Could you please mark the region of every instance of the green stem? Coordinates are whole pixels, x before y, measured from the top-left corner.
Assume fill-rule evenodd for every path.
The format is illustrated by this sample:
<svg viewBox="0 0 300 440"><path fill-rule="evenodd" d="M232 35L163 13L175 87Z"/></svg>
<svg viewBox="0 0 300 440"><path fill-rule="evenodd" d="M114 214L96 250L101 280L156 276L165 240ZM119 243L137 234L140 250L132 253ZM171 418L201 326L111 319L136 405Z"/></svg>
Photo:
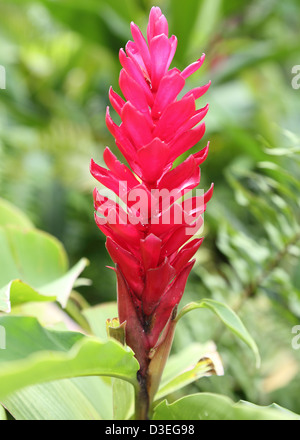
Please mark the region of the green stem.
<svg viewBox="0 0 300 440"><path fill-rule="evenodd" d="M149 420L149 409L150 407L149 396L147 388L147 372L145 376L143 376L139 375L138 380L139 385L136 389L135 396L135 420Z"/></svg>

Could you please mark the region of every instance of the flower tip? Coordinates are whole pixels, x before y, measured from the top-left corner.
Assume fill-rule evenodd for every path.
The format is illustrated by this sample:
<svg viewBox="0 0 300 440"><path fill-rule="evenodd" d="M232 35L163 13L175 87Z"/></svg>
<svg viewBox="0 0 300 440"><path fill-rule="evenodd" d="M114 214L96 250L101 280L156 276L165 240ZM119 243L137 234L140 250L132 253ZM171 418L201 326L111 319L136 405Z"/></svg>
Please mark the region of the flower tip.
<svg viewBox="0 0 300 440"><path fill-rule="evenodd" d="M107 268L114 271L115 272L117 272L117 269L111 266L106 265L106 269Z"/></svg>
<svg viewBox="0 0 300 440"><path fill-rule="evenodd" d="M134 39L134 34L135 32L140 30L138 26L132 21L131 20L130 27L132 34L132 35Z"/></svg>
<svg viewBox="0 0 300 440"><path fill-rule="evenodd" d="M214 187L214 183L212 183L210 188L204 195L204 201L205 205L211 200L213 193Z"/></svg>
<svg viewBox="0 0 300 440"><path fill-rule="evenodd" d="M150 11L150 16L151 16L155 14L156 17L158 17L162 15L163 15L161 10L160 7L156 6L153 6Z"/></svg>
<svg viewBox="0 0 300 440"><path fill-rule="evenodd" d="M92 171L96 164L94 160L92 159L91 158L90 165L90 171L92 174Z"/></svg>
<svg viewBox="0 0 300 440"><path fill-rule="evenodd" d="M93 191L93 195L94 197L97 196L98 192L98 190L96 186Z"/></svg>
<svg viewBox="0 0 300 440"><path fill-rule="evenodd" d="M123 48L120 48L119 53L119 59L121 64L123 65L122 62L126 57L126 54Z"/></svg>

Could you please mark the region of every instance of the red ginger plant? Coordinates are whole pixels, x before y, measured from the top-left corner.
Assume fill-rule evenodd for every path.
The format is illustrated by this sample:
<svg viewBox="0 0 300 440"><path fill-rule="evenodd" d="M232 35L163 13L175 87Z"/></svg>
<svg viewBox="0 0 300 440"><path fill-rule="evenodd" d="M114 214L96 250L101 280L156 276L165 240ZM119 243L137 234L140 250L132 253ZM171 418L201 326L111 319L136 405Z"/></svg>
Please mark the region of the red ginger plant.
<svg viewBox="0 0 300 440"><path fill-rule="evenodd" d="M186 201L177 202L187 192L197 187L200 181L200 165L207 157L208 145L196 154L192 154L178 166L173 167L174 161L198 143L204 135L205 125L202 121L208 110L208 105L196 111L196 100L206 92L210 84L195 88L178 98L184 87L186 79L203 65L204 55L197 61L181 71L176 68L169 69L177 47L177 40L175 36L168 37L168 22L158 7L152 7L147 30L147 42L136 24L131 23L133 41L128 41L125 52L122 48L119 54L122 69L118 80L125 100L110 88L109 95L111 104L122 120L119 126L112 119L107 108L106 123L129 167L119 161L108 147L104 152L104 160L108 170L91 161L91 172L94 177L118 196L125 207L115 201L103 196L95 189L94 193L95 219L100 229L107 237L106 247L114 263L117 277L119 323L125 323L125 342L133 350L140 365L138 376L140 389L137 399L137 418L146 418L150 404L158 387L161 375L172 344L177 307L182 297L188 277L195 260L191 260L202 243L202 238L191 239L203 222L202 215L212 194L213 187L202 197L193 197Z"/></svg>

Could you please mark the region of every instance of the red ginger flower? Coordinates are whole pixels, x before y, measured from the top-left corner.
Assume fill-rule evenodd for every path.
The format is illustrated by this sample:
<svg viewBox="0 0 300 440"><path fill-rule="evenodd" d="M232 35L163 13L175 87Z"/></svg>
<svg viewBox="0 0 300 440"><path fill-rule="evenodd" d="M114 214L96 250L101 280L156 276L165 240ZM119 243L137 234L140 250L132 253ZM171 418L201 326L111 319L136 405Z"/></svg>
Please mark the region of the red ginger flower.
<svg viewBox="0 0 300 440"><path fill-rule="evenodd" d="M191 90L179 100L178 96L185 86L185 80L202 66L205 55L182 71L175 68L168 70L176 50L177 40L175 36L168 37L168 22L158 7L153 7L150 14L146 41L137 25L130 23L133 39L126 44L126 52L120 49L120 61L123 67L120 73L119 84L126 101L110 88L109 95L111 104L123 121L119 126L112 120L108 107L106 118L107 127L116 140L116 144L130 166L120 163L108 147L103 153L108 170L91 161L91 173L100 182L115 193L126 205L126 210L114 201L102 196L98 191L94 190L95 217L97 225L107 237L107 249L116 266L118 286L118 307L120 323L126 322L126 342L133 350L140 364L140 374L145 375L149 366L150 359L157 348L162 345L168 334L168 330L184 291L187 279L194 263L193 257L204 239L190 239L202 224L202 215L212 194L213 187L205 194L201 204L198 197L189 198L189 207L178 200L185 192L197 187L200 181L200 165L207 157L208 145L198 153L191 155L182 163L173 169L173 161L200 141L205 131L205 124L201 123L208 110L208 105L197 111L195 101L206 92L210 84ZM137 195L143 196L137 204ZM168 222L162 221L168 213ZM172 191L172 198L167 196Z"/></svg>

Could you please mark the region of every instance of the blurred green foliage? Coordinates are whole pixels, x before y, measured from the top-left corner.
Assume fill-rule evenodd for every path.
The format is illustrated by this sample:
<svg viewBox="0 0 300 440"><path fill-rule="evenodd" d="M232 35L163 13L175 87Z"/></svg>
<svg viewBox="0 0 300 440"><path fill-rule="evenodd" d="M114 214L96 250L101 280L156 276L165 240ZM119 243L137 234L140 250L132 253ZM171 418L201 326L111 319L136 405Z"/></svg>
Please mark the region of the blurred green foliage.
<svg viewBox="0 0 300 440"><path fill-rule="evenodd" d="M252 0L247 2L214 0L157 0L156 5L161 7L169 21L171 32L179 37L178 50L173 65L182 68L206 52L206 61L200 76L196 74L187 83L188 88L212 79L212 86L205 98L210 103L205 140L211 140L210 156L202 167L202 184L206 189L214 180L215 192L205 218L205 241L197 257L197 264L189 281L184 301L210 296L215 299L226 301L236 309L259 345L263 362L261 370L255 370L246 348L237 346L229 334L220 332L217 322L210 316L193 314L183 320L176 334L174 350L178 350L190 341L215 340L224 362L226 376L206 379L198 384L201 390L219 392L236 400L240 398L267 405L273 401L300 414L300 350L291 350L292 327L300 323L299 204L299 137L300 91L292 88L292 66L300 64L300 44L299 31L300 3L296 0ZM152 3L148 0L59 0L1 0L0 5L0 64L6 68L6 90L0 90L0 195L26 212L36 226L54 235L63 242L73 264L85 255L91 262L84 275L93 280L93 286L77 288L93 304L115 299L115 280L113 272L104 267L111 264L104 245L104 238L95 225L93 218L92 190L96 183L89 173L90 157L100 163L104 147L108 145L115 150L113 140L105 126L104 118L110 84L118 91L119 60L118 51L130 38L129 24L133 19L144 31Z"/></svg>

